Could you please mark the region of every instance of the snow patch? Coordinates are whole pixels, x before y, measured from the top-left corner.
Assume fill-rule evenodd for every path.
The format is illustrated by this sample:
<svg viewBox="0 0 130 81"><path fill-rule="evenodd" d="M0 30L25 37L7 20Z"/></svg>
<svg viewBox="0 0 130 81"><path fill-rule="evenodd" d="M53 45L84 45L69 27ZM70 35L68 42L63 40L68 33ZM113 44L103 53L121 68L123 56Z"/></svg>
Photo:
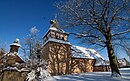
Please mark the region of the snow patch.
<svg viewBox="0 0 130 81"><path fill-rule="evenodd" d="M54 76L54 80L59 81L130 81L130 68L121 68L124 70L120 70L120 71L122 75L121 77L111 77L111 72L94 72L86 73L74 74L70 75L58 76Z"/></svg>
<svg viewBox="0 0 130 81"><path fill-rule="evenodd" d="M35 70L32 70L31 72L27 74L27 81L31 81L35 79L36 75L35 77Z"/></svg>
<svg viewBox="0 0 130 81"><path fill-rule="evenodd" d="M11 52L6 55L9 56L12 55L10 56L15 56L19 54L16 52L13 53Z"/></svg>
<svg viewBox="0 0 130 81"><path fill-rule="evenodd" d="M49 30L52 30L64 33L66 32L61 29L59 29L55 27L53 27L51 26Z"/></svg>
<svg viewBox="0 0 130 81"><path fill-rule="evenodd" d="M116 72L115 71L111 73L113 74L110 76L115 77L120 77L120 75Z"/></svg>
<svg viewBox="0 0 130 81"><path fill-rule="evenodd" d="M109 65L105 60L100 59L96 59L96 61L95 66L99 66L104 65L102 66Z"/></svg>
<svg viewBox="0 0 130 81"><path fill-rule="evenodd" d="M49 77L50 76L48 72L48 70L46 70L41 67L40 66L37 70L39 73L40 71L40 76L39 77L42 81L42 79L46 80L48 76Z"/></svg>
<svg viewBox="0 0 130 81"><path fill-rule="evenodd" d="M95 59L97 56L97 58L104 59L103 57L98 54L98 52L96 52L96 50L82 47L78 46L74 46L74 45L71 47L72 51L72 56L76 58L88 58ZM95 57L95 56L96 56L96 57Z"/></svg>
<svg viewBox="0 0 130 81"><path fill-rule="evenodd" d="M16 43L13 43L9 46L13 46L12 45L20 47L20 44Z"/></svg>
<svg viewBox="0 0 130 81"><path fill-rule="evenodd" d="M43 46L47 44L46 43L50 42L50 41L58 43L67 44L71 45L70 44L70 42L65 41L57 39L51 38L49 38L43 45Z"/></svg>
<svg viewBox="0 0 130 81"><path fill-rule="evenodd" d="M8 67L2 69L5 70L15 70L19 71L17 67L12 67L8 66Z"/></svg>
<svg viewBox="0 0 130 81"><path fill-rule="evenodd" d="M118 59L118 63L120 64L120 67L127 66L127 63L125 58L121 58L123 59Z"/></svg>

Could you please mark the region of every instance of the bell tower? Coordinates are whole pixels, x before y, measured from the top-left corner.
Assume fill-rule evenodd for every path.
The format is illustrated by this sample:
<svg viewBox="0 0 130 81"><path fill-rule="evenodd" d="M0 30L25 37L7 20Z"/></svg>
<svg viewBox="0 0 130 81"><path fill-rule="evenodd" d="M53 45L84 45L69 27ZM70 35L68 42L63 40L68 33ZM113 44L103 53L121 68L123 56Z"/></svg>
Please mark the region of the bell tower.
<svg viewBox="0 0 130 81"><path fill-rule="evenodd" d="M70 69L71 55L71 46L69 42L68 41L68 34L60 28L59 24L57 19L55 17L55 19L50 21L51 26L50 27L48 31L43 37L44 42L43 47L43 53L42 58L47 60L47 61L49 65L49 73L52 75L58 75L69 74L70 72L71 67Z"/></svg>

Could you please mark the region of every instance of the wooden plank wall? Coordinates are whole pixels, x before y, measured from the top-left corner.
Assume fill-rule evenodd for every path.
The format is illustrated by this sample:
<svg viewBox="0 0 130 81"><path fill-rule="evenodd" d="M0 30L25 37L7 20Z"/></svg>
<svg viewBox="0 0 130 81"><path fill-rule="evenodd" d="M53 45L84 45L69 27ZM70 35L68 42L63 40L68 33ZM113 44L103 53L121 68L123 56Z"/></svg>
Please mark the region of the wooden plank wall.
<svg viewBox="0 0 130 81"><path fill-rule="evenodd" d="M71 73L75 73L88 72L93 72L93 67L95 63L96 60L94 59L78 58L72 58L71 61L71 65L72 69L71 67Z"/></svg>
<svg viewBox="0 0 130 81"><path fill-rule="evenodd" d="M43 48L44 54L43 53L44 56L43 57L47 59L48 59L48 63L49 67L48 65L49 71L49 73L52 75L60 75L69 74L70 73L71 65L70 66L71 62L71 52L70 45L61 44L59 43L50 42Z"/></svg>
<svg viewBox="0 0 130 81"><path fill-rule="evenodd" d="M102 66L104 65L100 66L94 66L94 72L101 72L110 71L110 67L111 66L107 65Z"/></svg>

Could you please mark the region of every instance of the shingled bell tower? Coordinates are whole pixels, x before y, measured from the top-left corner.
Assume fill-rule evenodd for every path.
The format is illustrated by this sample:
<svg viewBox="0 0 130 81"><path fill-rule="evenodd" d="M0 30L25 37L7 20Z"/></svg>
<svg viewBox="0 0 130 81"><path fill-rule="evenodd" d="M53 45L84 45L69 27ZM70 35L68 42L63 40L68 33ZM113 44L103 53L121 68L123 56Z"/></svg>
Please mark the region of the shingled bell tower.
<svg viewBox="0 0 130 81"><path fill-rule="evenodd" d="M44 41L43 48L43 53L42 58L47 60L48 62L49 73L52 75L58 75L69 74L70 72L71 52L71 46L69 42L68 41L68 34L63 31L60 27L57 19L55 17L55 19L50 21L51 26L50 27L48 31L43 37Z"/></svg>

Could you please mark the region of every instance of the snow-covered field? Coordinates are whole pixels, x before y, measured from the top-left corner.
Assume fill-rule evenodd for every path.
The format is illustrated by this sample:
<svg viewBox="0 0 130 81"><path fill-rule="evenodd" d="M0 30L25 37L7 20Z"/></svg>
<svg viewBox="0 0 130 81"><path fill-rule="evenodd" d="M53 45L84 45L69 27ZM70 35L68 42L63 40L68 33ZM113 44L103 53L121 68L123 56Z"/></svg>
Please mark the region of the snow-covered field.
<svg viewBox="0 0 130 81"><path fill-rule="evenodd" d="M120 69L120 71L122 75L121 77L116 77L112 78L111 76L111 72L96 72L86 73L74 74L70 75L58 76L53 76L53 78L50 78L46 81L130 81L130 68L124 68Z"/></svg>

